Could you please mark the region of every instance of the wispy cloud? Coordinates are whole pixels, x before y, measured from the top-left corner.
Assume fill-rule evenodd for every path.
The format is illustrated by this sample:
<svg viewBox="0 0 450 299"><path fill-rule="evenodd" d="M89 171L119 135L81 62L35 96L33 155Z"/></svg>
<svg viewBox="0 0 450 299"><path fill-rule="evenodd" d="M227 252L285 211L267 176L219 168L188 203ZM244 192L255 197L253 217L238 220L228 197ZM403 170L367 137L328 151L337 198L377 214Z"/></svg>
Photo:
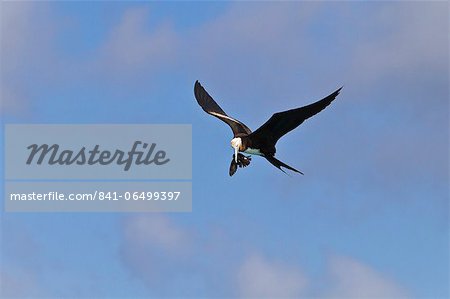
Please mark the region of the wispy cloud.
<svg viewBox="0 0 450 299"><path fill-rule="evenodd" d="M328 261L326 271L322 279L314 279L305 275L300 267L284 263L265 257L260 254L254 253L246 258L238 270L237 274L238 288L241 296L245 298L298 298L302 297L339 298L371 298L396 299L409 297L409 293L394 280L353 258L336 255L332 255Z"/></svg>
<svg viewBox="0 0 450 299"><path fill-rule="evenodd" d="M308 26L320 5L312 2L280 2L276 3L264 2L233 2L222 15L192 30L189 35L183 37L183 51L189 58L185 67L194 70L197 75L208 80L207 84L211 85L218 82L216 90L231 100L251 98L259 98L259 104L277 98L288 97L293 77L298 77L299 71L305 71L305 67L308 63L306 58L310 45L306 42L308 34ZM246 101L239 100L244 109L249 108Z"/></svg>
<svg viewBox="0 0 450 299"><path fill-rule="evenodd" d="M41 288L40 288L36 278L39 276L35 273L31 273L27 272L22 269L14 269L14 273L8 273L0 270L0 297L5 298L45 298L46 296ZM11 272L11 269L8 269L8 272Z"/></svg>
<svg viewBox="0 0 450 299"><path fill-rule="evenodd" d="M119 22L111 29L105 42L100 48L98 53L99 67L111 75L114 75L120 78L131 74L140 75L144 72L149 72L153 73L167 67L174 61L178 50L177 37L171 26L168 22L158 24L150 29L148 23L151 18L151 14L147 7L134 7L126 10L123 14Z"/></svg>
<svg viewBox="0 0 450 299"><path fill-rule="evenodd" d="M24 81L23 74L28 74L28 78L33 76L29 70L49 59L50 55L50 49L49 42L54 32L51 26L45 26L49 23L44 16L48 14L47 5L36 6L33 2L6 2L2 1L0 12L1 18L0 35L1 71L0 94L2 113L16 116L29 114L30 108L29 90L27 85ZM40 23L40 27L35 25Z"/></svg>
<svg viewBox="0 0 450 299"><path fill-rule="evenodd" d="M184 276L194 272L189 265L193 243L192 236L190 232L177 225L166 216L155 214L144 214L130 216L125 218L122 223L123 231L121 232L122 240L120 247L120 252L122 263L132 276L135 279L142 282L147 286L149 291L156 289L159 295L177 294L177 289L173 287ZM166 279L171 276L170 280Z"/></svg>
<svg viewBox="0 0 450 299"><path fill-rule="evenodd" d="M254 253L245 259L238 271L237 280L238 289L241 297L248 298L299 298L303 293L307 285L307 280L304 274L298 269L290 265L287 265L280 262L268 259L259 254Z"/></svg>
<svg viewBox="0 0 450 299"><path fill-rule="evenodd" d="M366 31L374 31L370 38L365 38L355 46L352 77L355 81L367 83L371 82L375 83L384 76L399 76L406 77L423 75L438 70L447 71L448 65L448 4L444 2L425 3L427 2L405 3L398 2L382 6L361 25Z"/></svg>
<svg viewBox="0 0 450 299"><path fill-rule="evenodd" d="M179 249L182 248L186 249L189 242L189 234L181 228L172 223L168 218L161 215L153 214L151 215L142 215L127 218L124 223L124 237L126 241L138 246L147 247L153 247L167 251L170 253L176 254Z"/></svg>
<svg viewBox="0 0 450 299"><path fill-rule="evenodd" d="M41 244L39 239L31 233L30 229L23 223L8 215L4 215L0 221L1 235L0 266L0 298L30 298L45 297L47 292L41 285L42 271L45 266L42 260L43 253Z"/></svg>
<svg viewBox="0 0 450 299"><path fill-rule="evenodd" d="M324 297L329 298L382 298L386 299L391 298L393 299L408 298L409 296L408 292L391 279L387 278L382 274L368 266L352 258L340 256L333 256L330 260L329 264L330 286L329 290L325 291Z"/></svg>

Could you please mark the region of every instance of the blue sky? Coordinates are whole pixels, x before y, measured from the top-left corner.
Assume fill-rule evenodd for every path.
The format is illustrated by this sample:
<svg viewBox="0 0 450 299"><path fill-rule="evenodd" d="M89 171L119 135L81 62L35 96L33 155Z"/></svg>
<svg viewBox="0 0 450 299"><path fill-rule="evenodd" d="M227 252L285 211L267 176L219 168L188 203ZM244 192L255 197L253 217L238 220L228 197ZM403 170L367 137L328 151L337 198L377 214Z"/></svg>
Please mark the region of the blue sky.
<svg viewBox="0 0 450 299"><path fill-rule="evenodd" d="M193 125L193 212L181 214L67 213L1 213L1 289L4 297L83 298L236 297L445 298L449 296L448 200L449 24L448 2L169 2L1 2L2 123L184 123ZM305 176L287 176L256 156L251 165L230 178L227 171L232 154L230 128L200 110L193 96L193 83L198 79L228 113L255 129L275 112L308 104L344 85L342 93L331 106L282 139L277 146L279 159L305 172Z"/></svg>

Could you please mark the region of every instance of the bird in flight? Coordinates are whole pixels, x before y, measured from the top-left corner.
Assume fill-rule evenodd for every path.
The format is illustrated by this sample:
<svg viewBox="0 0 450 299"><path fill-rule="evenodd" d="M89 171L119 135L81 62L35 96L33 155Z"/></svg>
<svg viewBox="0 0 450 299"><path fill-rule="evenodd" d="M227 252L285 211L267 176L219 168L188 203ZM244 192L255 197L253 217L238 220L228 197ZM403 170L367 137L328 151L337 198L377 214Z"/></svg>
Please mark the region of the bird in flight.
<svg viewBox="0 0 450 299"><path fill-rule="evenodd" d="M218 118L230 126L233 132L234 137L231 141L231 145L234 150L234 152L229 171L230 176L234 175L238 167L245 167L249 165L251 160L251 156L246 156L240 153L241 152L251 155L258 155L263 157L280 170L285 172L281 167L285 168L298 173L303 174L302 172L286 164L275 158L276 149L275 145L280 138L303 123L307 119L318 113L327 107L338 95L342 87L326 97L310 105L273 114L263 125L253 132L243 123L238 120L227 115L197 80L194 87L195 97L198 103L205 112Z"/></svg>

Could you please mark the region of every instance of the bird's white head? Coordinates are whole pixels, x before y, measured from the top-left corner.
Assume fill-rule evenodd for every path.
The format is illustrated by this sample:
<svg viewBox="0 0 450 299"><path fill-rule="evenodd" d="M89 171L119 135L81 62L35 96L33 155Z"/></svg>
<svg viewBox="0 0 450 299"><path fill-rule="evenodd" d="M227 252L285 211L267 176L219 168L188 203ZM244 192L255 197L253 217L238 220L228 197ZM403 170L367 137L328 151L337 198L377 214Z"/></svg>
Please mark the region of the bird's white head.
<svg viewBox="0 0 450 299"><path fill-rule="evenodd" d="M242 144L242 139L238 137L237 138L233 138L231 141L231 146L234 148L235 152L235 161L237 164L237 158L239 150Z"/></svg>

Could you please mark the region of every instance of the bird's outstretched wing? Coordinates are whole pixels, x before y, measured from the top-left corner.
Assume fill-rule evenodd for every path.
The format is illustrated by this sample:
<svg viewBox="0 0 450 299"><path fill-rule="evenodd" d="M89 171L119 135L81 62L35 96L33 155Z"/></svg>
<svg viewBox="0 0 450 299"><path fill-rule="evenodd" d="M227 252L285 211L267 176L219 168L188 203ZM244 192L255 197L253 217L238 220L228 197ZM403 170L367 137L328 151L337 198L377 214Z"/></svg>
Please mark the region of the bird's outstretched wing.
<svg viewBox="0 0 450 299"><path fill-rule="evenodd" d="M251 134L253 136L259 139L264 139L269 141L274 144L284 135L297 127L307 119L318 113L327 107L337 96L342 88L341 87L330 95L314 103L303 107L276 113L265 123Z"/></svg>
<svg viewBox="0 0 450 299"><path fill-rule="evenodd" d="M245 134L246 135L252 132L246 125L239 121L227 115L214 100L201 85L198 81L195 82L194 91L195 97L198 103L202 108L206 112L220 119L229 125L231 128L235 137L239 135Z"/></svg>

